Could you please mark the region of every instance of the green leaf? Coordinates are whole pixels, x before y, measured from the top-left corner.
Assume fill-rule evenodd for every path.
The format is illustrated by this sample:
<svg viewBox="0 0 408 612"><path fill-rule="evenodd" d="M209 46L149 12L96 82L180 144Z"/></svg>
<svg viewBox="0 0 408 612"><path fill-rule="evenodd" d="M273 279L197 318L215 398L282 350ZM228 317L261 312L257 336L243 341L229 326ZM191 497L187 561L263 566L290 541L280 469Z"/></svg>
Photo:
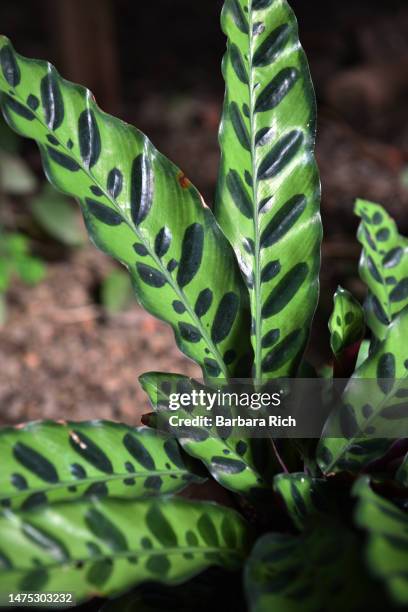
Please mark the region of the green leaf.
<svg viewBox="0 0 408 612"><path fill-rule="evenodd" d="M359 612L364 609L378 610L387 609L387 604L380 591L364 572L359 552L360 544L358 537L343 525L327 518L320 518L301 534L297 536L279 533L263 535L257 542L247 563L245 574L245 583L250 612L316 612L329 610L335 612Z"/></svg>
<svg viewBox="0 0 408 612"><path fill-rule="evenodd" d="M107 311L113 314L123 311L129 304L132 294L132 288L129 277L126 273L121 270L113 270L103 280L101 287L101 300L103 305Z"/></svg>
<svg viewBox="0 0 408 612"><path fill-rule="evenodd" d="M408 560L408 515L393 504L375 493L371 488L367 477L363 477L357 481L354 487L354 493L358 499L355 515L355 520L358 525L367 532L368 538L366 549L366 559L372 573L383 581L395 602L401 605L408 605L408 576L407 572Z"/></svg>
<svg viewBox="0 0 408 612"><path fill-rule="evenodd" d="M364 335L365 327L365 322L363 309L357 300L353 297L351 293L339 286L334 296L334 306L332 314L329 321L329 330L331 335L330 342L332 350L335 355L339 355L346 349L362 339Z"/></svg>
<svg viewBox="0 0 408 612"><path fill-rule="evenodd" d="M181 490L189 483L202 480L191 472L175 440L146 428L134 428L113 422L94 421L78 423L35 422L19 428L5 428L0 431L0 452L1 460L0 483L0 507L27 508L43 503L94 495L133 498L169 493Z"/></svg>
<svg viewBox="0 0 408 612"><path fill-rule="evenodd" d="M312 515L319 514L328 509L328 503L325 498L324 493L325 480L313 478L303 473L294 473L292 474L279 474L274 477L274 489L282 499L289 515L295 525L299 529L303 529L307 520Z"/></svg>
<svg viewBox="0 0 408 612"><path fill-rule="evenodd" d="M72 202L67 198L50 186L45 185L40 194L31 200L31 211L34 218L39 225L53 238L65 245L70 246L77 246L84 243L84 234L77 215L77 211L73 207Z"/></svg>
<svg viewBox="0 0 408 612"><path fill-rule="evenodd" d="M181 375L151 372L142 375L139 380L150 400L159 417L159 426L164 428L176 436L184 450L193 457L201 460L214 478L227 489L249 495L266 495L271 489L271 485L268 479L269 472L275 465L268 448L266 440L245 438L241 435L234 434L234 428L223 428L222 432L214 425L210 427L192 424L184 424L172 427L169 422L170 417L177 414L178 420L210 415L205 406L194 408L190 406L178 409L176 413L169 408L170 396L174 393L189 393L204 388L194 380Z"/></svg>
<svg viewBox="0 0 408 612"><path fill-rule="evenodd" d="M408 306L399 314L389 326L385 339L378 343L350 380L344 392L342 405L333 411L326 424L323 436L319 444L317 454L319 466L326 473L348 470L354 472L359 471L372 461L381 458L394 439L399 438L404 430L408 413L406 398L408 393L408 364L405 345L400 340L408 336ZM339 437L329 437L334 431Z"/></svg>
<svg viewBox="0 0 408 612"><path fill-rule="evenodd" d="M60 503L25 513L6 512L0 518L0 593L24 591L47 592L73 592L79 601L92 596L108 596L117 595L137 584L152 580L167 584L177 584L190 578L211 565L218 565L233 569L239 567L248 548L248 531L242 518L232 510L210 503L192 502L178 498L164 497L157 500L124 501L115 499Z"/></svg>
<svg viewBox="0 0 408 612"><path fill-rule="evenodd" d="M363 200L356 200L355 212L362 219L358 232L358 238L363 247L360 263L360 276L369 288L369 293L365 306L367 322L375 337L381 340L385 337L388 327L397 314L408 304L408 240L399 234L395 223L382 206Z"/></svg>
<svg viewBox="0 0 408 612"><path fill-rule="evenodd" d="M249 290L253 324L252 342L255 354L255 377L258 382L281 376L290 376L295 374L304 350L317 301L322 227L319 212L320 186L314 155L315 125L315 99L305 55L299 43L296 20L286 0L264 1L226 0L222 17L223 29L228 38L227 52L223 64L226 93L220 136L222 157L216 205L217 220L233 246Z"/></svg>
<svg viewBox="0 0 408 612"><path fill-rule="evenodd" d="M89 91L63 79L49 63L26 59L14 52L7 38L1 37L0 51L9 59L0 66L0 87L3 111L10 125L20 133L36 140L40 149L47 178L57 188L76 197L79 201L91 239L99 247L128 267L139 301L147 310L173 327L177 342L182 351L201 365L208 376L228 378L243 367L250 367L251 357L250 343L246 332L246 316L243 301L244 290L233 252L200 195L179 169L157 151L143 134L129 125L102 112ZM197 305L204 290L209 297L205 314L196 314ZM227 365L223 356L234 351L234 359Z"/></svg>

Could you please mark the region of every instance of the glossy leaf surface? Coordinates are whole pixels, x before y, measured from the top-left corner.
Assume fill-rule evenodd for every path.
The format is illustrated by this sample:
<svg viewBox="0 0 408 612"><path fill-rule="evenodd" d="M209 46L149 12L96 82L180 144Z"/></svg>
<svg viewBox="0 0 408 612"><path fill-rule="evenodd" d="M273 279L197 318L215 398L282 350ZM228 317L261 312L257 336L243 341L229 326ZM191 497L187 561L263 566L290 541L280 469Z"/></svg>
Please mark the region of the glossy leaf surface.
<svg viewBox="0 0 408 612"><path fill-rule="evenodd" d="M188 407L180 409L176 413L169 409L169 396L173 393L190 393L194 389L199 389L200 385L193 380L181 375L151 372L143 375L139 379L160 419L160 427L166 428L172 435L176 436L184 450L193 457L201 460L214 478L225 487L236 492L255 495L263 490L271 491L271 485L268 479L268 475L276 466L265 440L244 438L234 435L234 428L209 426L186 425L182 423L173 427L169 424L169 418L177 414L178 419L191 419L196 416L214 414L206 411L205 407Z"/></svg>
<svg viewBox="0 0 408 612"><path fill-rule="evenodd" d="M408 364L405 343L400 340L408 336L408 308L405 308L388 327L387 335L383 341L378 343L350 380L343 396L343 406L333 411L326 425L323 437L318 446L318 459L321 469L326 473L344 470L359 471L371 461L380 458L392 442L392 438L400 438L406 428L408 409ZM330 431L341 434L336 438L330 436Z"/></svg>
<svg viewBox="0 0 408 612"><path fill-rule="evenodd" d="M321 225L319 213L320 184L314 156L315 124L315 99L305 56L299 42L296 20L286 0L262 1L226 0L222 16L222 27L228 38L227 52L223 64L226 93L220 136L222 157L216 205L216 217L234 248L250 293L252 316L252 342L255 354L255 377L258 382L281 376L295 375L309 334L309 328L317 302L320 255Z"/></svg>
<svg viewBox="0 0 408 612"><path fill-rule="evenodd" d="M400 235L394 221L380 205L358 199L355 209L356 214L362 218L358 233L358 238L363 247L360 263L360 276L369 288L369 294L365 305L367 322L376 338L382 340L386 335L388 326L396 315L408 304L408 240Z"/></svg>
<svg viewBox="0 0 408 612"><path fill-rule="evenodd" d="M364 335L365 325L364 313L362 308L358 301L354 298L350 292L339 286L334 296L334 305L332 314L329 321L329 330L331 335L330 342L332 350L335 355L339 355L346 349L362 339Z"/></svg>
<svg viewBox="0 0 408 612"><path fill-rule="evenodd" d="M77 197L91 238L98 247L123 263L129 269L139 301L148 311L172 325L179 347L190 357L199 363L209 377L228 376L236 370L241 356L250 361L249 341L242 302L242 283L232 250L198 192L180 170L158 152L143 134L129 125L102 112L90 92L61 78L53 66L45 62L27 59L15 53L7 38L0 39L0 87L3 111L10 125L20 133L37 141L47 177L56 188ZM225 353L235 356L227 365L224 357Z"/></svg>
<svg viewBox="0 0 408 612"><path fill-rule="evenodd" d="M164 497L159 499L134 501L109 499L56 504L27 513L5 512L0 518L0 594L22 591L51 592L74 592L77 600L98 595L102 596L119 594L134 585L147 581L155 581L167 584L176 584L188 579L213 564L233 569L239 567L248 548L248 533L243 519L232 510L210 503L188 501L178 498Z"/></svg>
<svg viewBox="0 0 408 612"><path fill-rule="evenodd" d="M366 554L367 561L372 573L382 580L387 587L395 601L400 605L408 605L408 577L407 573L408 559L408 514L399 509L392 503L374 492L369 485L368 479L362 478L355 484L354 491L358 499L355 515L356 523L368 533L368 540Z"/></svg>
<svg viewBox="0 0 408 612"><path fill-rule="evenodd" d="M175 440L144 427L138 429L111 422L95 421L79 423L34 422L21 428L5 428L0 431L0 507L27 508L40 504L62 500L71 500L85 496L114 496L126 498L136 498L179 491L189 483L201 480L191 472L185 461Z"/></svg>

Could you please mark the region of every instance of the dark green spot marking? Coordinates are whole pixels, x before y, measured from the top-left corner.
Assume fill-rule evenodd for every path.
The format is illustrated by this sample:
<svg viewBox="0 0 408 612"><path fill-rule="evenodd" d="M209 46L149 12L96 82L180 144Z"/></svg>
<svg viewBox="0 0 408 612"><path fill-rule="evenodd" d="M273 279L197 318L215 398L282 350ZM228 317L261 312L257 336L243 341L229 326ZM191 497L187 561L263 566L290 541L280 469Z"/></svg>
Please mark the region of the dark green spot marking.
<svg viewBox="0 0 408 612"><path fill-rule="evenodd" d="M69 439L70 445L79 455L98 470L107 474L113 474L113 467L110 460L102 449L85 434L77 430L70 431Z"/></svg>
<svg viewBox="0 0 408 612"><path fill-rule="evenodd" d="M21 442L17 442L13 448L13 455L16 460L27 469L43 481L51 483L57 483L59 480L57 472L53 464L41 454L25 444Z"/></svg>
<svg viewBox="0 0 408 612"><path fill-rule="evenodd" d="M15 473L11 475L11 482L14 487L19 490L24 490L28 488L28 484L26 479L23 475L16 473Z"/></svg>
<svg viewBox="0 0 408 612"><path fill-rule="evenodd" d="M247 127L242 117L242 115L236 102L231 102L229 109L231 122L233 126L236 135L240 143L243 148L249 151L250 149L250 138Z"/></svg>
<svg viewBox="0 0 408 612"><path fill-rule="evenodd" d="M264 180L274 178L291 162L298 152L303 142L304 138L303 133L299 130L294 130L283 136L280 140L265 157L261 163L258 170L258 180Z"/></svg>
<svg viewBox="0 0 408 612"><path fill-rule="evenodd" d="M177 281L180 287L183 288L191 282L197 273L201 265L204 242L204 233L203 226L198 223L194 223L186 229L183 238L181 254L177 275Z"/></svg>
<svg viewBox="0 0 408 612"><path fill-rule="evenodd" d="M408 298L408 278L403 278L393 289L390 294L390 298L391 302L397 302L405 300Z"/></svg>
<svg viewBox="0 0 408 612"><path fill-rule="evenodd" d="M60 166L67 170L71 172L75 172L80 170L80 166L74 159L67 155L49 146L45 146L50 159Z"/></svg>
<svg viewBox="0 0 408 612"><path fill-rule="evenodd" d="M201 341L202 336L200 331L194 326L188 323L180 322L179 321L178 325L181 337L186 341L190 343L197 343Z"/></svg>
<svg viewBox="0 0 408 612"><path fill-rule="evenodd" d="M90 198L86 198L85 201L88 207L89 212L97 219L101 222L107 225L114 226L120 225L123 221L121 215L111 208L94 200Z"/></svg>
<svg viewBox="0 0 408 612"><path fill-rule="evenodd" d="M136 268L138 273L142 281L148 285L154 288L162 288L167 282L166 276L159 271L152 267L142 263L136 262Z"/></svg>
<svg viewBox="0 0 408 612"><path fill-rule="evenodd" d="M278 275L281 269L281 266L279 260L275 260L270 262L262 269L261 276L261 283L263 283L268 282L274 278Z"/></svg>
<svg viewBox="0 0 408 612"><path fill-rule="evenodd" d="M95 508L90 508L85 515L85 522L90 530L98 539L103 541L106 545L114 551L124 551L128 550L128 546L126 538L122 531L107 517L101 512Z"/></svg>
<svg viewBox="0 0 408 612"><path fill-rule="evenodd" d="M23 105L18 102L8 95L6 95L4 100L5 102L5 106L6 110L11 109L15 113L26 120L31 121L35 119L35 115L27 108Z"/></svg>
<svg viewBox="0 0 408 612"><path fill-rule="evenodd" d="M248 34L249 30L249 26L240 4L238 0L231 0L228 6L230 10L235 23L238 29L244 34Z"/></svg>
<svg viewBox="0 0 408 612"><path fill-rule="evenodd" d="M183 303L177 300L174 300L172 304L173 308L177 314L183 314L186 310L186 309Z"/></svg>
<svg viewBox="0 0 408 612"><path fill-rule="evenodd" d="M120 194L122 190L123 184L123 174L118 168L114 167L110 171L107 178L107 189L110 194L113 198L117 198Z"/></svg>
<svg viewBox="0 0 408 612"><path fill-rule="evenodd" d="M278 56L283 50L289 39L291 30L288 24L282 24L272 31L272 32L262 43L255 52L252 65L260 67L266 66L276 60Z"/></svg>
<svg viewBox="0 0 408 612"><path fill-rule="evenodd" d="M262 362L262 372L272 372L278 370L290 361L294 361L296 357L300 354L304 343L304 335L303 330L299 329L293 331L289 334L266 355Z"/></svg>
<svg viewBox="0 0 408 612"><path fill-rule="evenodd" d="M155 240L154 248L156 255L160 258L166 254L170 247L172 239L172 235L170 229L164 225L157 234Z"/></svg>
<svg viewBox="0 0 408 612"><path fill-rule="evenodd" d="M123 439L123 443L125 447L131 456L147 470L155 470L155 463L152 456L146 448L139 439L133 436L129 433L126 433Z"/></svg>
<svg viewBox="0 0 408 612"><path fill-rule="evenodd" d="M63 99L55 72L54 68L50 68L50 71L45 75L41 81L40 89L42 105L44 110L46 124L51 130L55 130L60 127L64 119L64 104Z"/></svg>
<svg viewBox="0 0 408 612"><path fill-rule="evenodd" d="M136 226L140 225L146 218L150 211L153 202L154 188L154 177L151 163L147 155L141 154L134 160L132 165L131 178L131 213L132 219Z"/></svg>
<svg viewBox="0 0 408 612"><path fill-rule="evenodd" d="M12 87L16 87L20 82L21 78L21 74L13 51L10 45L5 45L0 51L0 63L4 77L8 84Z"/></svg>
<svg viewBox="0 0 408 612"><path fill-rule="evenodd" d="M79 144L81 156L86 167L91 168L97 163L100 156L102 146L100 133L95 115L93 111L89 109L87 109L81 113L78 122L78 130Z"/></svg>
<svg viewBox="0 0 408 612"><path fill-rule="evenodd" d="M230 170L226 177L226 183L228 190L235 205L242 214L248 219L252 219L253 210L252 201L244 184L240 176L236 170Z"/></svg>
<svg viewBox="0 0 408 612"><path fill-rule="evenodd" d="M143 257L147 256L149 253L148 249L142 244L138 243L134 243L133 246L133 248L137 254Z"/></svg>
<svg viewBox="0 0 408 612"><path fill-rule="evenodd" d="M211 337L214 343L217 344L223 341L230 333L239 309L239 298L234 292L228 292L223 297L220 302L215 315L211 330Z"/></svg>
<svg viewBox="0 0 408 612"><path fill-rule="evenodd" d="M217 362L214 360L209 358L205 358L204 361L205 370L209 376L217 377L221 373L221 369Z"/></svg>
<svg viewBox="0 0 408 612"><path fill-rule="evenodd" d="M27 97L27 101L26 102L30 109L34 111L39 107L40 102L37 96L31 94Z"/></svg>
<svg viewBox="0 0 408 612"><path fill-rule="evenodd" d="M113 564L111 560L106 559L102 559L92 564L86 574L86 579L88 583L96 587L101 587L106 584L110 577L113 571Z"/></svg>
<svg viewBox="0 0 408 612"><path fill-rule="evenodd" d="M219 547L219 541L217 531L211 518L207 513L202 514L197 523L197 527L200 535L206 544L210 547Z"/></svg>
<svg viewBox="0 0 408 612"><path fill-rule="evenodd" d="M194 310L196 315L200 318L204 316L207 313L211 306L213 298L213 292L208 288L201 290L198 296L195 305Z"/></svg>
<svg viewBox="0 0 408 612"><path fill-rule="evenodd" d="M388 394L393 388L396 371L396 362L394 354L389 352L383 354L378 361L377 370L378 385L384 394Z"/></svg>
<svg viewBox="0 0 408 612"><path fill-rule="evenodd" d="M268 318L276 314L281 311L287 306L297 293L307 277L308 271L308 265L305 263L298 263L290 270L274 288L265 302L262 309L262 314L263 318Z"/></svg>
<svg viewBox="0 0 408 612"><path fill-rule="evenodd" d="M146 524L151 533L160 543L164 547L177 547L178 543L177 536L172 526L160 508L158 504L153 504L146 514Z"/></svg>
<svg viewBox="0 0 408 612"><path fill-rule="evenodd" d="M262 348L268 348L275 344L279 339L280 335L280 330L278 329L272 329L263 336L261 344Z"/></svg>
<svg viewBox="0 0 408 612"><path fill-rule="evenodd" d="M255 105L255 112L265 112L276 108L282 101L294 86L300 75L299 71L293 67L286 67L281 70L263 90L260 95L259 95Z"/></svg>
<svg viewBox="0 0 408 612"><path fill-rule="evenodd" d="M216 469L226 474L235 474L243 472L246 468L245 463L239 460L225 457L221 456L211 456L211 462Z"/></svg>
<svg viewBox="0 0 408 612"><path fill-rule="evenodd" d="M230 54L231 63L234 70L239 80L244 84L248 84L248 76L247 71L242 58L239 48L233 43L232 43L229 50Z"/></svg>
<svg viewBox="0 0 408 612"><path fill-rule="evenodd" d="M167 574L171 566L170 562L167 557L163 554L157 555L150 556L146 563L146 569L153 574L158 576L162 576Z"/></svg>
<svg viewBox="0 0 408 612"><path fill-rule="evenodd" d="M297 221L305 210L307 202L305 196L301 194L296 195L283 205L277 213L273 217L261 234L260 244L262 248L270 247L281 239L287 234Z"/></svg>

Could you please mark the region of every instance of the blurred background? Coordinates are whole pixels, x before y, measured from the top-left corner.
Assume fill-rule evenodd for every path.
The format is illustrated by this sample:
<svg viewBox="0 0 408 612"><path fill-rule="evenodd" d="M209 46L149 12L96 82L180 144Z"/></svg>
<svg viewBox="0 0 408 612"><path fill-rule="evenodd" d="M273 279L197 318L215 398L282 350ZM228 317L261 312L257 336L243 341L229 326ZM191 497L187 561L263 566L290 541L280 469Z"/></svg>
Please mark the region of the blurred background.
<svg viewBox="0 0 408 612"><path fill-rule="evenodd" d="M40 418L111 418L133 423L148 405L136 379L140 373L153 369L198 375L198 369L178 352L169 328L142 311L132 297L126 275L115 264L88 244L76 206L45 185L36 145L17 138L0 122L0 425ZM200 189L209 205L213 202L219 156L217 134L224 87L219 66L226 43L218 25L222 0L157 0L143 3L125 0L2 0L0 7L1 31L12 39L16 49L24 55L51 60L65 77L91 87L101 107L144 130L162 152L176 162ZM317 150L323 188L322 211L325 229L321 298L315 325L312 360L320 365L329 359L327 324L335 288L340 283L362 299L365 291L356 273L360 248L354 235L358 224L352 212L356 196L381 202L397 220L403 233L408 233L408 6L405 0L312 0L291 0L299 21L302 42L308 55L319 103L319 128Z"/></svg>

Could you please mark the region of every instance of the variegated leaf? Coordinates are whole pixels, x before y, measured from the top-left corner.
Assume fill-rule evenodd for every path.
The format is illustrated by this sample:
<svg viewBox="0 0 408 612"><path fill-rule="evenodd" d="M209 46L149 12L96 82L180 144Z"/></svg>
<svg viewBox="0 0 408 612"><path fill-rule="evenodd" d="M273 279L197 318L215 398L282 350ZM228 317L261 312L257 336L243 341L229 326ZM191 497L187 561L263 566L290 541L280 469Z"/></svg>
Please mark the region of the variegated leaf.
<svg viewBox="0 0 408 612"><path fill-rule="evenodd" d="M182 423L172 427L169 421L170 417L177 415L177 419L191 419L197 416L209 416L205 406L195 408L190 405L173 412L169 407L169 399L173 393L185 393L191 395L191 391L202 388L197 382L182 375L152 372L142 375L139 379L151 402L159 418L159 426L169 432L178 439L182 447L189 455L202 461L214 478L225 487L233 491L253 496L267 497L272 488L271 475L277 468L271 445L265 439L251 439L238 434L233 427L218 428L214 425L207 427L203 425L186 425ZM228 408L223 408L225 416Z"/></svg>
<svg viewBox="0 0 408 612"><path fill-rule="evenodd" d="M364 336L365 324L364 313L362 308L358 301L354 298L350 292L339 286L334 296L334 306L332 314L329 321L329 328L331 336L330 341L332 350L335 355L339 355L345 350L361 340Z"/></svg>
<svg viewBox="0 0 408 612"><path fill-rule="evenodd" d="M206 376L226 378L251 365L251 354L245 309L242 299L242 283L232 250L219 229L210 211L195 188L179 169L156 150L150 141L141 132L101 111L88 90L62 79L53 66L46 62L27 59L16 53L7 38L0 37L0 88L3 111L8 122L16 131L38 141L47 178L59 189L78 198L91 239L96 245L128 267L139 301L148 311L172 325L179 348L202 366Z"/></svg>
<svg viewBox="0 0 408 612"><path fill-rule="evenodd" d="M321 236L322 232L319 210L320 185L314 154L315 126L315 100L306 59L299 42L296 20L286 0L263 1L241 0L225 0L221 25L229 40L223 68L226 85L226 94L220 136L222 157L216 205L216 217L233 246L249 290L252 315L252 340L255 356L255 377L258 382L281 376L295 375L308 337L311 322L317 302Z"/></svg>
<svg viewBox="0 0 408 612"><path fill-rule="evenodd" d="M40 504L64 500L72 500L82 497L99 497L112 496L126 498L135 498L152 496L179 491L188 484L201 480L190 469L175 439L158 433L145 427L134 428L114 422L96 421L79 423L46 421L29 423L23 427L0 429L0 507L28 509Z"/></svg>
<svg viewBox="0 0 408 612"><path fill-rule="evenodd" d="M388 327L393 319L408 303L408 240L400 235L394 221L380 205L363 200L356 200L355 212L362 219L358 232L358 238L363 247L360 263L360 276L369 288L369 294L365 304L367 323L376 338L382 340L386 335Z"/></svg>
<svg viewBox="0 0 408 612"><path fill-rule="evenodd" d="M163 497L156 500L140 500L136 501L112 499L58 503L28 512L5 511L0 516L0 594L23 591L36 592L72 592L78 601L95 596L115 596L137 584L154 581L166 584L178 584L189 579L211 565L238 568L246 555L250 541L248 529L242 517L232 510L212 503L193 502L174 497Z"/></svg>

